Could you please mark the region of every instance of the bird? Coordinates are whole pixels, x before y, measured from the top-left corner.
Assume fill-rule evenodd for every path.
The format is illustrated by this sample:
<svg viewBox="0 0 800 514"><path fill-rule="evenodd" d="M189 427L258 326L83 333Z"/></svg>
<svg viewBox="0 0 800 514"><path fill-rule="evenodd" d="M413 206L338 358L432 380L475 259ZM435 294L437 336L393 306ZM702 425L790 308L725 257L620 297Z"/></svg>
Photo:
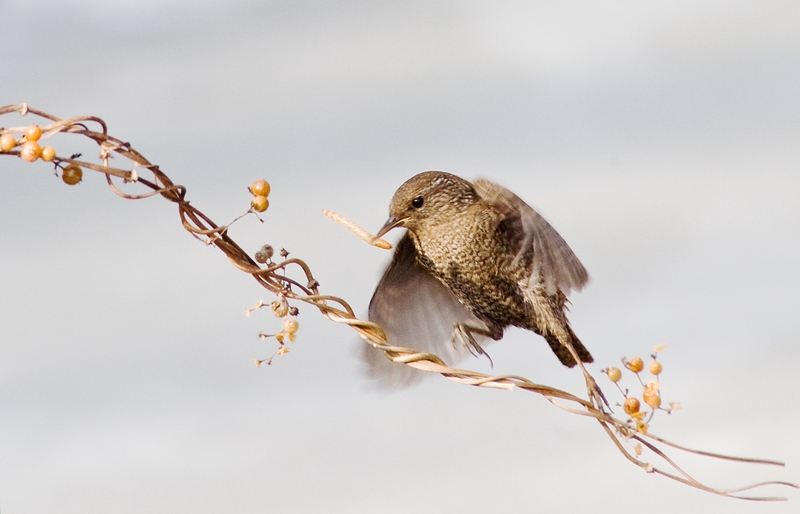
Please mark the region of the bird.
<svg viewBox="0 0 800 514"><path fill-rule="evenodd" d="M488 180L480 179L471 182L444 171L427 171L414 176L400 186L391 199L388 219L377 234L378 238L395 228L405 228L406 232L397 245L392 260L379 282L369 304L368 319L382 327L390 345L408 347L435 354L451 365L470 354L488 356L482 345L502 338L506 327L514 326L529 330L543 337L563 366L574 367L578 362L562 341L569 341L581 362L593 362L592 356L572 330L566 315L569 292L581 290L589 279L586 270L565 241L543 217L510 190ZM362 356L369 374L390 388L407 386L423 376L424 372L392 362L381 352L364 345Z"/></svg>

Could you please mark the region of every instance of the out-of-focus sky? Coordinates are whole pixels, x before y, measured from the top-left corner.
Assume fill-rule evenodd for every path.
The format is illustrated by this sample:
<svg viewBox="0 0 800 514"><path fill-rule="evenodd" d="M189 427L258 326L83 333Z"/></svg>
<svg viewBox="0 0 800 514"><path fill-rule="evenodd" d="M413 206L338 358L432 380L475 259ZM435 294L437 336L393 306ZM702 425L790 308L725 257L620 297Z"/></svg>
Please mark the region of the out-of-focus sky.
<svg viewBox="0 0 800 514"><path fill-rule="evenodd" d="M251 181L266 177L274 188L263 226L251 217L237 223L230 233L249 251L267 242L309 262L326 294L342 295L362 314L390 253L366 245L321 215L321 209L338 210L374 232L384 222L392 192L412 174L433 168L498 181L528 201L559 230L591 273L589 287L572 297L572 325L596 358L593 373L664 342L662 389L666 401L681 401L684 410L655 418L652 431L693 448L787 461L786 469L728 463L674 454L690 473L713 486L732 487L772 478L800 482L800 404L795 393L800 351L800 8L796 1L512 2L98 1L0 1L0 105L24 102L59 116L95 115L188 190L188 199L221 224L247 210ZM356 333L301 306L298 339L287 356L260 370L252 363L274 349L256 334L277 331L280 322L264 311L246 319L243 308L271 297L215 250L196 242L181 227L174 206L160 199L123 201L91 172L78 187L68 188L45 166L0 156L0 218L5 233L0 250L0 507L3 513L516 512L796 512L799 496L790 489L768 488L762 493L790 496L790 503L766 505L716 497L643 472L625 461L594 422L562 412L534 394L472 389L435 377L401 393L380 393L361 374ZM581 393L581 374L560 366L540 337L511 329L491 350L497 374L511 373ZM58 151L71 154L79 141L66 135L52 140ZM19 125L31 120L6 115L0 125ZM486 362L470 361L465 366L486 371Z"/></svg>

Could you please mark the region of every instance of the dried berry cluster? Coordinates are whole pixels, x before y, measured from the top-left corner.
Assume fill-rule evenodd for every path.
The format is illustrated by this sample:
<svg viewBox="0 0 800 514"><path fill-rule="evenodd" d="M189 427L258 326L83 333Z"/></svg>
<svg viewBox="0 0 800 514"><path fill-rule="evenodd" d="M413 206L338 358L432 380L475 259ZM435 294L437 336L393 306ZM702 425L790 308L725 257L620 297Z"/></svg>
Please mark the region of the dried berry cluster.
<svg viewBox="0 0 800 514"><path fill-rule="evenodd" d="M260 366L265 363L269 366L272 362L272 359L277 355L282 356L289 352L289 348L285 345L286 339L293 344L299 327L299 323L296 318L299 312L297 307L289 305L286 295L282 293L277 293L278 299L271 302L269 306L273 315L279 318L283 318L283 322L281 331L275 334L266 334L262 333L258 335L262 340L273 337L277 340L279 346L273 354L267 359L255 359L256 366ZM254 255L255 261L261 264L272 265L272 257L275 251L271 245L265 243ZM251 313L265 306L264 301L259 301L252 309L248 308L244 310L248 318ZM280 254L285 260L290 253L284 249L281 249Z"/></svg>
<svg viewBox="0 0 800 514"><path fill-rule="evenodd" d="M680 408L680 404L676 402L670 402L668 408L662 407L662 400L660 386L660 375L663 370L663 366L658 360L658 354L665 349L666 345L661 344L655 346L651 355L651 361L648 366L648 371L652 377L646 384L641 375L644 369L644 361L638 356L628 360L623 357L622 362L624 367L635 375L642 389L641 399L650 409L649 411L643 410L639 397L633 395L629 389L622 389L619 382L622 378L622 371L616 367L611 367L601 370L617 387L624 397L622 405L624 412L630 417L629 422L638 433L646 434L650 423L656 411L661 410L669 413Z"/></svg>
<svg viewBox="0 0 800 514"><path fill-rule="evenodd" d="M40 159L47 162L53 162L57 157L55 149L51 146L41 146L39 142L43 134L42 128L34 123L24 129L23 137L19 139L15 138L11 132L7 132L0 135L0 152L10 153L19 145L19 157L28 162L34 162ZM62 180L69 185L74 185L80 182L82 178L82 170L78 165L70 164L62 169Z"/></svg>
<svg viewBox="0 0 800 514"><path fill-rule="evenodd" d="M249 190L254 197L251 203L252 209L258 212L263 212L267 210L269 206L269 202L267 198L271 190L270 184L265 180L261 179L254 182L249 188Z"/></svg>

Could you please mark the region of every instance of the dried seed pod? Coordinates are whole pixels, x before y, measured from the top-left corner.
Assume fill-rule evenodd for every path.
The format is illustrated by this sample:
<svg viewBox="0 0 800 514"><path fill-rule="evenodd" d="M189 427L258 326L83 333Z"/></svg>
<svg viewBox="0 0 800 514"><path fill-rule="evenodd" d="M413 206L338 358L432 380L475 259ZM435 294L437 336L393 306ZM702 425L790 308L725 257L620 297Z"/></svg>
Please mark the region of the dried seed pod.
<svg viewBox="0 0 800 514"><path fill-rule="evenodd" d="M291 317L287 317L283 323L283 332L287 334L291 335L296 333L299 327L299 322L295 318Z"/></svg>
<svg viewBox="0 0 800 514"><path fill-rule="evenodd" d="M272 311L275 316L280 318L286 316L290 308L284 298L283 300L279 301L278 300L271 302L270 306Z"/></svg>
<svg viewBox="0 0 800 514"><path fill-rule="evenodd" d="M274 254L274 249L271 245L267 244L266 244L261 247L260 251L267 255L267 259L271 259Z"/></svg>

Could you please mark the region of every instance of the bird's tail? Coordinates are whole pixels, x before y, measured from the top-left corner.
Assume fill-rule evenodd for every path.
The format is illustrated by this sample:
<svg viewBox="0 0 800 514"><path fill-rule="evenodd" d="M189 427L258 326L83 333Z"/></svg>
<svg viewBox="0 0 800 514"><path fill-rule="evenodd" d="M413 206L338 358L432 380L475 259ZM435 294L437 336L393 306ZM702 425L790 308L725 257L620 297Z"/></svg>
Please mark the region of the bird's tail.
<svg viewBox="0 0 800 514"><path fill-rule="evenodd" d="M563 365L572 368L577 364L574 358L566 346L560 342L558 338L553 334L547 334L545 338L551 348ZM593 362L593 358L589 352L567 324L566 328L572 344L575 350L582 362L587 363Z"/></svg>

